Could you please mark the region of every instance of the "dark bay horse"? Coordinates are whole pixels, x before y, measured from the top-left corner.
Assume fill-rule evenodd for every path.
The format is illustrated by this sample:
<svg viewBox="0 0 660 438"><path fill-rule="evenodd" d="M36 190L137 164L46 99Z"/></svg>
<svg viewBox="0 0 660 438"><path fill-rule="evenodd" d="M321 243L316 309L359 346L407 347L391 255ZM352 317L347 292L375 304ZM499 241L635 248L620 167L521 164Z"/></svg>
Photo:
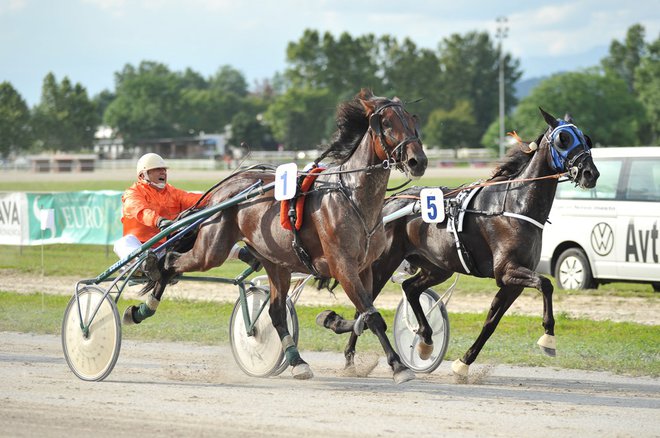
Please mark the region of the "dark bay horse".
<svg viewBox="0 0 660 438"><path fill-rule="evenodd" d="M475 342L462 357L454 362L452 369L458 375L467 376L469 368L497 326L503 315L526 287L536 288L543 296L543 326L546 333L537 341L543 351L553 356L556 352L552 303L553 286L548 279L534 272L540 257L543 226L547 219L553 202L559 176L565 172L574 183L585 188L594 188L599 175L590 154L591 140L572 124L555 118L540 109L549 128L536 141L528 144L526 152L516 147L509 152L508 159L495 169L493 177L484 184L465 205L454 205L458 212L463 211L462 223L453 222L454 227L462 227L462 231L455 233L447 227L457 215L450 215L440 224L425 223L419 215L408 215L388 223L385 227L387 239L386 249L372 266L374 294L378 294L404 259L419 270L414 276L403 282L404 292L419 323L418 334L422 340L417 347L421 359L429 358L433 350L432 330L420 306L419 297L423 291L446 280L455 273L494 278L499 289L492 302L481 332ZM317 320L322 325L338 333L352 332L345 353L347 367L353 365L357 336L353 330L354 321L345 320L332 311L323 311ZM413 187L388 199L384 207L384 216L392 213L419 199L421 187ZM461 189L452 191L442 188L449 198L455 198Z"/></svg>
<svg viewBox="0 0 660 438"><path fill-rule="evenodd" d="M309 262L320 278L335 278L381 342L397 383L412 379L415 375L400 360L387 338L385 322L373 305L371 264L385 248L385 235L382 223L382 209L391 167L397 166L413 179L422 176L428 163L417 131L416 118L405 110L400 100L374 96L370 90L362 90L355 98L340 105L337 111L337 130L329 147L318 160L331 157L335 164L319 174L314 190L307 193L302 227L299 232L300 242L309 256ZM172 253L165 257L163 275L153 291L153 297L159 301L168 280L181 273L206 270L221 265L226 259L233 244L241 240L255 251L269 278L271 292L269 314L280 338L294 377L301 379L311 378L313 374L309 366L300 356L286 325L286 299L292 272L311 272L292 248L292 232L283 228L280 222L280 203L275 200L272 192L267 192L214 215L201 225L192 249L182 254ZM273 171L254 171L240 172L220 185L210 199L211 206L231 198L256 182L271 183L274 179Z"/></svg>

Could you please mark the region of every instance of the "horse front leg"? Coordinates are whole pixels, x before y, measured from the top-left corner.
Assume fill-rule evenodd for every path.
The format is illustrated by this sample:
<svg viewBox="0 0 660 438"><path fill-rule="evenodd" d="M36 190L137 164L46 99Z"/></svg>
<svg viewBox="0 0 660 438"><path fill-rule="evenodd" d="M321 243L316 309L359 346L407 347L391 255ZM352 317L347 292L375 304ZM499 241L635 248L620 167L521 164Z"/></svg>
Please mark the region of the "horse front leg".
<svg viewBox="0 0 660 438"><path fill-rule="evenodd" d="M555 321L553 311L553 293L554 289L549 279L525 267L519 266L514 269L510 269L501 277L504 284L512 285L514 284L537 289L542 294L543 300L543 321L544 333L536 343L545 354L552 357L556 357L556 342L554 330L555 326Z"/></svg>
<svg viewBox="0 0 660 438"><path fill-rule="evenodd" d="M461 359L457 359L452 365L452 371L456 374L462 377L467 377L469 371L469 367L476 359L481 350L496 328L504 314L521 293L524 287L516 286L502 286L499 290L493 300L481 331L477 338Z"/></svg>
<svg viewBox="0 0 660 438"><path fill-rule="evenodd" d="M356 275L354 270L349 267L350 263L343 269L334 269L335 277L341 285L349 298L355 306L360 315L355 324L358 329L362 326L361 321L377 336L385 353L388 363L393 371L393 378L396 383L402 383L414 379L415 374L401 362L400 358L393 348L386 333L387 327L385 322L382 316L373 305L373 301L372 294L365 289L365 284L372 285L371 269L369 268L358 275Z"/></svg>
<svg viewBox="0 0 660 438"><path fill-rule="evenodd" d="M269 314L273 326L277 332L282 344L286 359L289 364L292 368L292 374L294 378L302 380L313 378L313 373L310 367L301 357L296 344L288 329L287 318L287 306L286 302L291 279L291 273L278 267L269 261L264 261L264 267L268 275L270 284L270 299Z"/></svg>
<svg viewBox="0 0 660 438"><path fill-rule="evenodd" d="M539 276L541 280L541 288L539 289L543 297L543 325L545 333L540 337L537 343L543 353L551 357L556 357L556 342L554 330L555 324L553 309L553 293L554 289L550 280L543 276Z"/></svg>

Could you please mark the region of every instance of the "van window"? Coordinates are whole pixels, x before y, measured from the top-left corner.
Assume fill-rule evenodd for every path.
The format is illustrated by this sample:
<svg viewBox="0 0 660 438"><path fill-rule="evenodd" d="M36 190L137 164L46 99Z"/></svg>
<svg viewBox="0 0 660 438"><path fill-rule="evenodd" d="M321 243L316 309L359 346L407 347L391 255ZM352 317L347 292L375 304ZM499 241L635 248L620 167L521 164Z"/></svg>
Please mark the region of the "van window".
<svg viewBox="0 0 660 438"><path fill-rule="evenodd" d="M650 158L634 159L631 163L629 180L625 193L625 199L633 201L660 201L660 159Z"/></svg>
<svg viewBox="0 0 660 438"><path fill-rule="evenodd" d="M616 197L622 165L622 160L618 159L601 159L596 162L600 175L595 188L591 189L581 189L568 182L559 184L557 188L556 199L615 199Z"/></svg>

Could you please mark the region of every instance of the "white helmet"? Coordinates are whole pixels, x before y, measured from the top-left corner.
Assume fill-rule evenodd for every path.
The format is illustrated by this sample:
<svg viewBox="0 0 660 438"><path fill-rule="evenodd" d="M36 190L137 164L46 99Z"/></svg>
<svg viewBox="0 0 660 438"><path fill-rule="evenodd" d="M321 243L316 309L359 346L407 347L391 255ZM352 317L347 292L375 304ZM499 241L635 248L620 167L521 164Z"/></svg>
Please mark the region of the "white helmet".
<svg viewBox="0 0 660 438"><path fill-rule="evenodd" d="M141 173L150 170L158 168L167 168L165 162L162 157L157 154L153 153L147 153L140 158L137 163L137 176L139 177Z"/></svg>

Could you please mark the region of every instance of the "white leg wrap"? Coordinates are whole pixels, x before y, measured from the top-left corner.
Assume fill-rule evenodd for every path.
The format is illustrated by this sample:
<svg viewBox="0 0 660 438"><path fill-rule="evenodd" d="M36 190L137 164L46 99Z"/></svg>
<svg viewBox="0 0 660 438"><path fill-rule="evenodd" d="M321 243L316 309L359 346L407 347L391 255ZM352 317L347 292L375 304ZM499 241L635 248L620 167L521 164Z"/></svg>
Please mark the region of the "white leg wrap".
<svg viewBox="0 0 660 438"><path fill-rule="evenodd" d="M281 340L283 349L285 352L289 347L294 346L295 346L295 344L291 336L289 335L287 335Z"/></svg>
<svg viewBox="0 0 660 438"><path fill-rule="evenodd" d="M152 294L148 294L147 298L145 303L150 310L155 311L156 311L160 303L160 301L155 298Z"/></svg>
<svg viewBox="0 0 660 438"><path fill-rule="evenodd" d="M541 336L537 342L538 345L545 348L549 349L556 350L556 340L554 336L546 334L545 334Z"/></svg>
<svg viewBox="0 0 660 438"><path fill-rule="evenodd" d="M469 365L463 363L459 358L452 363L452 371L456 374L460 376L467 377L468 375L469 369Z"/></svg>
<svg viewBox="0 0 660 438"><path fill-rule="evenodd" d="M241 248L239 245L235 244L234 245L233 247L232 247L228 256L228 259L238 259L238 255Z"/></svg>

